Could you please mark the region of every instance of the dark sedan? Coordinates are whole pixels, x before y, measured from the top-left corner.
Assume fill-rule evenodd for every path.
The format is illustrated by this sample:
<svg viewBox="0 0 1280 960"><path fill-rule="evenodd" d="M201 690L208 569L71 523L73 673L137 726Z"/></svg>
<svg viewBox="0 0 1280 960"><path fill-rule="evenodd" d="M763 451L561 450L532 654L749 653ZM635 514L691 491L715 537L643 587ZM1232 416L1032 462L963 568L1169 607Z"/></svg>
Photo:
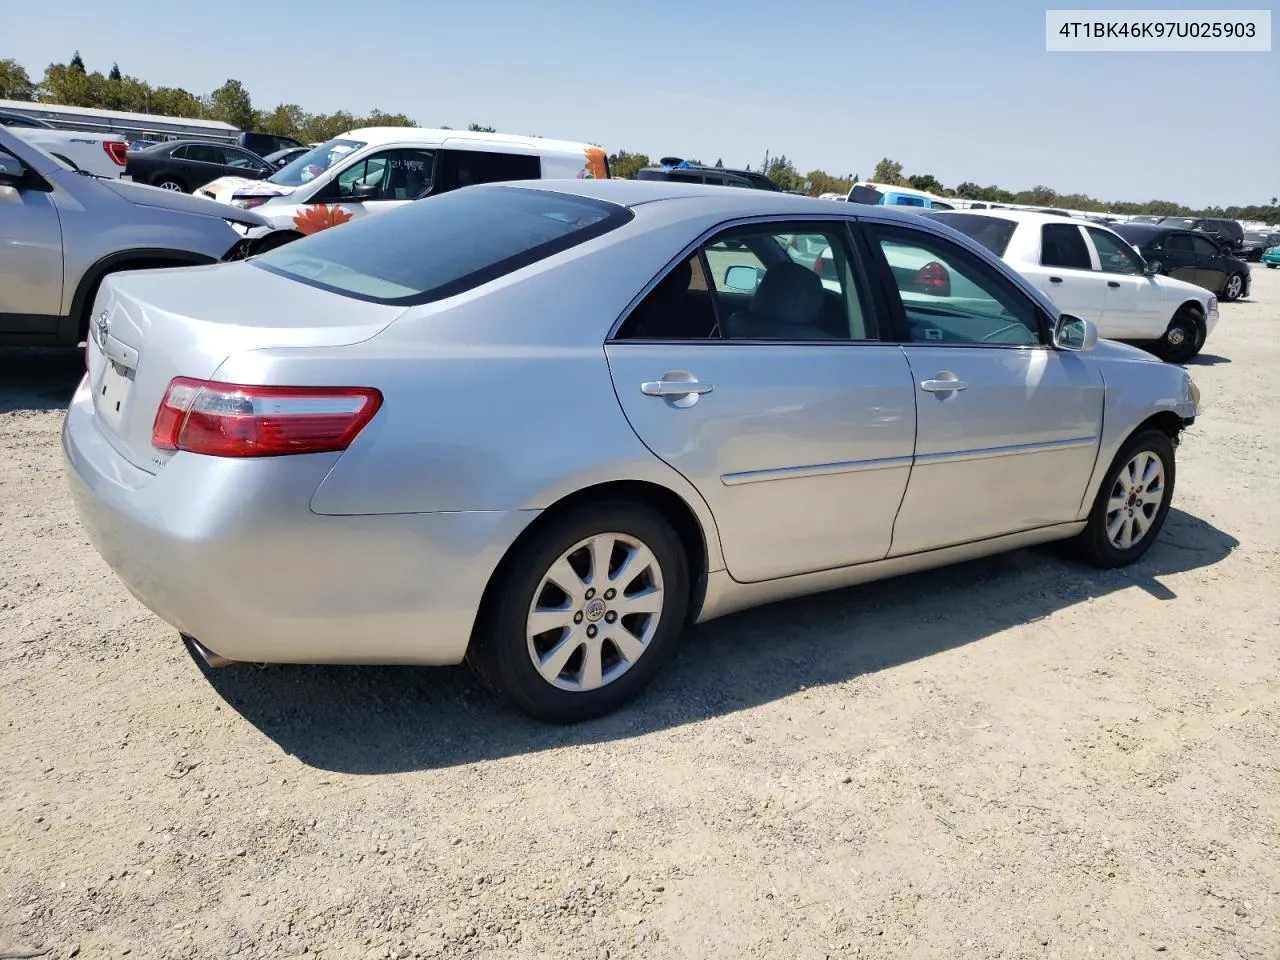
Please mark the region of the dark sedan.
<svg viewBox="0 0 1280 960"><path fill-rule="evenodd" d="M1161 274L1200 286L1213 292L1223 301L1234 301L1248 295L1250 284L1250 267L1236 256L1226 253L1203 232L1156 225L1127 223L1112 225L1112 229L1137 249L1148 263L1157 262Z"/></svg>
<svg viewBox="0 0 1280 960"><path fill-rule="evenodd" d="M263 179L276 169L262 158L242 148L205 141L181 140L166 142L129 153L125 174L135 182L156 186L169 190L189 193L211 181L229 175L253 179Z"/></svg>

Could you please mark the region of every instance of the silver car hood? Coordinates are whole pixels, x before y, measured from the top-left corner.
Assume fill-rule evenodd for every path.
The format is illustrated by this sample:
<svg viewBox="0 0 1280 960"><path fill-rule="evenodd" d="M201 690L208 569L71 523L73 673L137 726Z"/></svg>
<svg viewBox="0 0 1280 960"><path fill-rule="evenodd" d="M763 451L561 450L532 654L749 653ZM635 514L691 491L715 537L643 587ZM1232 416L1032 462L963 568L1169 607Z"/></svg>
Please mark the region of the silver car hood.
<svg viewBox="0 0 1280 960"><path fill-rule="evenodd" d="M102 185L127 201L145 206L233 221L251 226L265 226L270 222L251 211L234 207L205 198L122 180L99 180Z"/></svg>

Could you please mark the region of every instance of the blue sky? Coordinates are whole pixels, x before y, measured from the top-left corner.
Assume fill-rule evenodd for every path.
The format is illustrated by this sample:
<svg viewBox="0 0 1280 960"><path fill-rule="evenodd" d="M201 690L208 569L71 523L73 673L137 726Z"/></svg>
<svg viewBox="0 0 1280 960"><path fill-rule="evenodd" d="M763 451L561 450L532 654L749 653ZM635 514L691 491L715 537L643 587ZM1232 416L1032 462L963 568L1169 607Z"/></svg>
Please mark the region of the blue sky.
<svg viewBox="0 0 1280 960"><path fill-rule="evenodd" d="M26 0L0 0L0 57L14 57L37 79L50 61L65 62L77 47L92 71L112 64L151 83L207 92L231 76L244 82L259 108L292 101L312 111L373 109L407 113L425 126L485 123L504 131L591 141L605 147L758 166L765 152L785 153L800 169L868 175L881 156L898 159L909 173L932 173L950 187L965 179L1017 190L1043 183L1061 192L1081 191L1106 200L1171 199L1195 206L1264 203L1280 190L1280 53L1046 53L1044 3L981 0L887 3L761 0L469 2L312 0L308 3L225 0L212 4L63 0L34 7ZM1166 3L1160 9L1243 8L1250 4Z"/></svg>

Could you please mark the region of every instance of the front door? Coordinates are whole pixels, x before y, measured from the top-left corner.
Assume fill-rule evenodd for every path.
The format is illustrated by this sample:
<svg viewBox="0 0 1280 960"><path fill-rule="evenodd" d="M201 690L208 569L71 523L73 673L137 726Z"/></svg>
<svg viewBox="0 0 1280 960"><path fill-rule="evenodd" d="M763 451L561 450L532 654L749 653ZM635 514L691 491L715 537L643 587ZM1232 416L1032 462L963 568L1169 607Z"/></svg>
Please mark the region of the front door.
<svg viewBox="0 0 1280 960"><path fill-rule="evenodd" d="M714 515L728 572L738 581L751 582L881 559L889 550L892 527L910 472L915 426L912 375L899 346L878 341L880 325L862 266L853 257L845 221L835 218L810 222L753 224L726 229L670 269L631 312L605 348L617 395L630 424L645 445L695 485ZM800 246L829 250L822 276L795 256Z"/></svg>
<svg viewBox="0 0 1280 960"><path fill-rule="evenodd" d="M35 183L21 187L0 185L0 279L0 328L12 332L55 332L56 317L61 314L63 283L63 252L60 220L50 192L35 188ZM24 166L15 156L0 149L6 168L16 172Z"/></svg>
<svg viewBox="0 0 1280 960"><path fill-rule="evenodd" d="M374 152L350 163L335 173L327 184L320 187L305 204L300 204L294 219L294 227L304 233L312 233L370 213L384 212L404 205L423 196L431 189L436 152L430 149L402 147Z"/></svg>
<svg viewBox="0 0 1280 960"><path fill-rule="evenodd" d="M898 330L911 371L917 422L914 465L893 534L891 556L909 554L1075 520L1094 464L1102 423L1103 385L1099 371L1082 356L1051 349L1040 309L1032 299L978 258L948 240L917 229L876 224L866 227L899 294ZM926 283L914 282L900 264L937 263Z"/></svg>
<svg viewBox="0 0 1280 960"><path fill-rule="evenodd" d="M1164 335L1169 321L1168 309L1157 278L1146 276L1143 261L1123 239L1107 230L1089 227L1085 230L1097 254L1100 272L1105 279L1107 290L1102 327L1105 336L1118 339L1157 340Z"/></svg>
<svg viewBox="0 0 1280 960"><path fill-rule="evenodd" d="M1151 259L1160 261L1164 274L1178 280L1203 286L1200 270L1197 263L1197 248L1193 243L1197 238L1189 232L1167 234L1161 240L1161 249L1153 252Z"/></svg>
<svg viewBox="0 0 1280 960"><path fill-rule="evenodd" d="M1223 290L1229 271L1225 255L1220 247L1205 237L1189 235L1194 248L1197 268L1197 284L1216 293Z"/></svg>

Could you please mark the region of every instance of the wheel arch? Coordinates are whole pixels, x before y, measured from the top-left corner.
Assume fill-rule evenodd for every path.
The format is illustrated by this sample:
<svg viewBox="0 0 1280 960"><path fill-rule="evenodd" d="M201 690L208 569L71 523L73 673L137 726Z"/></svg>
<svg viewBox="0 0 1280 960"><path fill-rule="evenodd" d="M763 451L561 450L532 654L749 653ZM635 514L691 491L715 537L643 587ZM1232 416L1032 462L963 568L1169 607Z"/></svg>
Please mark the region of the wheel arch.
<svg viewBox="0 0 1280 960"><path fill-rule="evenodd" d="M195 251L166 248L137 248L113 252L97 260L82 274L75 291L64 327L58 334L63 345L76 346L85 335L88 325L88 315L102 281L108 274L133 269L151 269L167 267L205 265L218 262L216 258Z"/></svg>
<svg viewBox="0 0 1280 960"><path fill-rule="evenodd" d="M716 532L706 530L695 510L684 497L667 487L653 481L628 479L602 482L582 488L563 496L546 508L516 537L492 572L481 596L479 611L488 608L507 577L511 567L526 542L549 525L586 504L613 501L642 504L654 510L673 527L685 551L691 576L689 600L686 622L693 623L704 601L712 548L707 538ZM472 638L485 619L478 613L474 622Z"/></svg>

